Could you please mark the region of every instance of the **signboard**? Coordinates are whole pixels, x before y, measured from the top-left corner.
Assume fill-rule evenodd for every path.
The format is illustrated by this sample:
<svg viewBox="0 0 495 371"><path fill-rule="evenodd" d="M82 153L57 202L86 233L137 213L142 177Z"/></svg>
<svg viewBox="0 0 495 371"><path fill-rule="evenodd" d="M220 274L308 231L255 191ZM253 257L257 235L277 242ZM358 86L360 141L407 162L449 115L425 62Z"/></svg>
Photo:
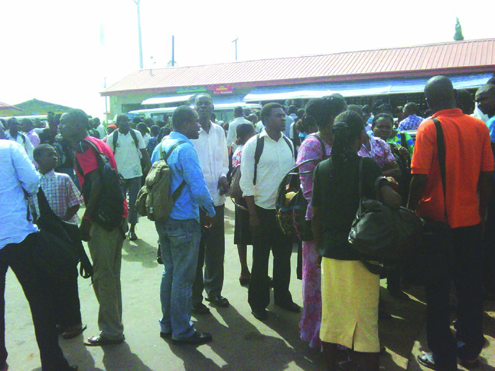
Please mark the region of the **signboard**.
<svg viewBox="0 0 495 371"><path fill-rule="evenodd" d="M178 93L196 93L205 92L207 91L206 87L180 87L175 91Z"/></svg>
<svg viewBox="0 0 495 371"><path fill-rule="evenodd" d="M214 88L214 93L215 95L232 94L233 92L233 87L231 86L218 86Z"/></svg>

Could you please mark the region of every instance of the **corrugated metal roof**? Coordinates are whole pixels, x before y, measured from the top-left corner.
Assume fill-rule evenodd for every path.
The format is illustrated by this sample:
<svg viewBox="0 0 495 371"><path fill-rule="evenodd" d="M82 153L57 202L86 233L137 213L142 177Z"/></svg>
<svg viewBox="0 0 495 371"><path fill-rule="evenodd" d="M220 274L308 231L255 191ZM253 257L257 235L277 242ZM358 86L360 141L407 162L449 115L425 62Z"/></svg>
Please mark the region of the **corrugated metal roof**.
<svg viewBox="0 0 495 371"><path fill-rule="evenodd" d="M474 72L486 72L495 70L495 39L484 39L481 40L462 41L397 48L347 52L323 55L257 60L198 66L168 68L136 71L105 90L101 95L112 95L136 92L160 92L173 91L179 87L230 85L237 87L295 84L313 82L371 79L376 78L426 76L442 73L446 74Z"/></svg>

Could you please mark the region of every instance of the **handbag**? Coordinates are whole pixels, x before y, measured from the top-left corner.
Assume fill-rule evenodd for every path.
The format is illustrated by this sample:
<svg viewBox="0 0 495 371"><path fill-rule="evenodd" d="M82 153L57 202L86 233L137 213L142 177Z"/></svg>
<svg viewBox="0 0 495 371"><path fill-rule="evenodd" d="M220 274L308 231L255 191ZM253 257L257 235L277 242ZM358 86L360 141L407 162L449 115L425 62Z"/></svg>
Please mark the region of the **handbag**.
<svg viewBox="0 0 495 371"><path fill-rule="evenodd" d="M416 253L419 247L421 241L423 222L412 210L402 207L397 210L392 210L380 201L378 186L383 177L376 178L375 189L377 196L376 200L369 199L363 195L363 160L361 157L359 167L359 192L360 200L359 207L352 225L349 235L348 240L352 247L365 256L380 260L396 261L408 259Z"/></svg>
<svg viewBox="0 0 495 371"><path fill-rule="evenodd" d="M93 267L83 247L78 226L64 221L54 213L50 206L41 187L38 192L38 202L40 210L40 215L36 223L40 230L38 237L38 245L35 251L35 258L39 266L49 275L55 278L64 279L72 277L74 273L74 269L80 261L80 275L84 278L90 278L93 274Z"/></svg>

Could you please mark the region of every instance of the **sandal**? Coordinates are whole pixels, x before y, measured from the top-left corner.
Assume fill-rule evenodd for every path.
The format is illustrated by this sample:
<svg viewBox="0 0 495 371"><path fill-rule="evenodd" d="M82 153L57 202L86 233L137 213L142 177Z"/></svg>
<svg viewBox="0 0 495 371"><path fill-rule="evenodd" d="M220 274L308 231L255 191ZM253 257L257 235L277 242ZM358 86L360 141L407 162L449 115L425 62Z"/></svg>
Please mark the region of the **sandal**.
<svg viewBox="0 0 495 371"><path fill-rule="evenodd" d="M98 335L98 336L91 337L87 339L84 343L86 346L98 346L113 345L118 344L123 343L125 339L124 335L121 339L115 340L109 339L105 339Z"/></svg>
<svg viewBox="0 0 495 371"><path fill-rule="evenodd" d="M433 357L433 353L431 353L423 352L423 353L417 356L417 359L420 364L425 367L430 368L428 369L438 370L438 366L436 365L434 360Z"/></svg>
<svg viewBox="0 0 495 371"><path fill-rule="evenodd" d="M86 324L85 326L81 325L81 327L74 329L71 330L67 330L62 333L62 337L65 339L71 339L76 337L84 332L87 328Z"/></svg>

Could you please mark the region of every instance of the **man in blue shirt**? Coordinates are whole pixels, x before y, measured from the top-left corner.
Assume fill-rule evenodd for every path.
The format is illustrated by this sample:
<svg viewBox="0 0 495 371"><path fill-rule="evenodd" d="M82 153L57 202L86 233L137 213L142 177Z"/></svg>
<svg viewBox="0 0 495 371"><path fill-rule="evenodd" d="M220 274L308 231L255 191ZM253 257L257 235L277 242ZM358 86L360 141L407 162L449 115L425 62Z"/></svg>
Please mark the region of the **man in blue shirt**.
<svg viewBox="0 0 495 371"><path fill-rule="evenodd" d="M4 316L5 308L4 294L5 290L5 276L8 266L13 270L22 287L30 306L43 370L50 371L60 371L77 370L77 366L70 366L65 358L59 345L53 308L50 298L52 281L39 267L35 260L34 253L35 249L39 248L37 230L28 214L27 204L24 193L32 195L38 191L39 181L39 176L22 145L12 141L0 140L0 206L0 370L7 370L7 351L5 347L5 320Z"/></svg>
<svg viewBox="0 0 495 371"><path fill-rule="evenodd" d="M409 102L404 106L403 111L405 119L401 121L398 127L399 131L416 130L424 119L422 117L418 116L419 108L417 104L413 102Z"/></svg>
<svg viewBox="0 0 495 371"><path fill-rule="evenodd" d="M206 228L212 227L216 222L214 204L206 185L199 162L198 156L190 139L197 139L199 135L199 118L197 113L188 106L181 106L175 110L172 118L173 132L159 145L154 150L151 161L153 163L160 160L162 151L169 155L167 161L170 168L170 175L171 193L185 183L173 207L168 220L154 222L160 239L161 251L164 268L161 284L160 293L163 317L160 321L161 328L160 337L165 338L171 337L173 342L177 344L202 344L212 340L212 335L208 333L195 331L190 320L192 305L192 286L195 279L201 233L199 213L199 207L203 208L207 212Z"/></svg>
<svg viewBox="0 0 495 371"><path fill-rule="evenodd" d="M485 298L495 300L495 196L493 193L488 205L488 213L485 226L485 230L483 238L484 253L483 262L484 266L483 273L483 284L485 292ZM495 153L495 85L491 84L487 84L478 89L475 98L479 109L490 118L486 123L489 129L492 148Z"/></svg>

